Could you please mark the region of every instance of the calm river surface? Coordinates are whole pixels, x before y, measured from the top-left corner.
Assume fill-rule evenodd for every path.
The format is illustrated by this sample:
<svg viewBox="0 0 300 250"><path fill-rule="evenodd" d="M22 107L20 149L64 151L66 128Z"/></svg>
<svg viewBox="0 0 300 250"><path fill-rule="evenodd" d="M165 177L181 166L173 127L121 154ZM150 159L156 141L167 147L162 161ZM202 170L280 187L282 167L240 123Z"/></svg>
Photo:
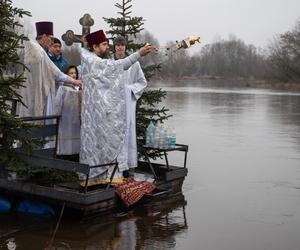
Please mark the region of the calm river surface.
<svg viewBox="0 0 300 250"><path fill-rule="evenodd" d="M60 225L53 243L53 249L149 249L234 250L300 250L300 93L244 88L240 88L234 83L199 81L181 81L177 82L161 82L151 83L151 87L161 87L169 93L164 103L173 115L167 123L176 128L177 142L189 145L188 165L189 172L183 187L184 196L170 204L154 205L145 208L140 211L135 211L121 218L106 217L83 223L64 221ZM49 241L49 233L54 224L42 219L3 214L0 217L0 249L43 249ZM182 154L176 154L170 159L172 163L181 164Z"/></svg>

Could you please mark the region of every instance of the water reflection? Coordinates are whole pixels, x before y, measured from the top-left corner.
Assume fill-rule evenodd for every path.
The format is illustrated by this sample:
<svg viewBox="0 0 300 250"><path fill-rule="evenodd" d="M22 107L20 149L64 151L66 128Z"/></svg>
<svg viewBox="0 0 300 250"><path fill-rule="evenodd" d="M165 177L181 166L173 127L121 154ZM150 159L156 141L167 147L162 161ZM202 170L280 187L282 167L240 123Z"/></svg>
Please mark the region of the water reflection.
<svg viewBox="0 0 300 250"><path fill-rule="evenodd" d="M274 124L278 124L276 127L278 132L281 137L291 141L295 143L292 143L297 146L297 149L300 153L300 109L299 111L300 104L300 100L299 96L295 96L291 95L286 96L274 96L268 99L268 104L267 115L270 122Z"/></svg>
<svg viewBox="0 0 300 250"><path fill-rule="evenodd" d="M187 203L182 195L174 200L167 200L156 203L152 203L145 207L145 210L140 211L139 219L136 221L136 225L139 230L137 230L141 233L138 238L137 245L137 249L151 248L158 249L172 249L176 244L176 235L185 233L188 227L187 223L185 207ZM172 211L169 209L172 208Z"/></svg>
<svg viewBox="0 0 300 250"><path fill-rule="evenodd" d="M55 223L54 222L27 216L7 216L2 215L5 221L1 220L1 224L5 222L8 227L1 229L0 242L0 249L29 249L33 250L37 249L112 249L116 250L145 249L155 246L161 249L172 248L176 245L176 234L184 233L187 228L187 223L185 211L186 202L183 195L179 195L175 197L164 201L159 201L139 207L131 211L124 217L116 217L116 214L108 215L104 217L93 218L87 219L81 222L75 221L63 220L60 225L51 248L49 248L49 244Z"/></svg>
<svg viewBox="0 0 300 250"><path fill-rule="evenodd" d="M129 212L125 217L108 216L81 223L74 221L63 221L56 235L53 248L60 249L161 249L248 250L284 250L300 249L299 233L300 229L300 115L300 93L252 89L234 83L193 81L174 82L174 87L164 83L150 83L154 87L162 87L169 92L164 104L174 116L168 121L168 125L176 128L177 141L189 145L189 152L187 164L189 172L183 187L185 196L180 200L157 202ZM16 245L16 249L43 249L49 240L49 234L55 225L46 221L39 221L32 218L24 220L17 216L0 215L0 249L7 249ZM170 162L182 164L182 154L174 156L170 154Z"/></svg>
<svg viewBox="0 0 300 250"><path fill-rule="evenodd" d="M26 215L16 214L11 213L9 214L2 213L0 216L0 249L44 249L47 239L47 235L43 234L43 238L35 237L41 232L49 232L49 226L52 225L52 221L45 218L34 217Z"/></svg>
<svg viewBox="0 0 300 250"><path fill-rule="evenodd" d="M300 243L298 235L300 218L299 208L300 204L300 177L299 173L300 159L299 154L300 122L299 118L300 110L300 93L243 88L216 84L214 85L183 81L176 83L176 87L167 86L156 84L167 90L168 94L165 105L172 108L173 116L168 123L176 128L178 141L189 144L189 156L188 160L189 174L184 184L185 194L189 203L188 209L189 221L188 240L180 239L181 245L177 249L205 249L242 250L266 249L270 250L291 249L299 249Z"/></svg>
<svg viewBox="0 0 300 250"><path fill-rule="evenodd" d="M8 250L15 250L16 249L16 245L15 240L14 238L10 238L6 240L6 245Z"/></svg>
<svg viewBox="0 0 300 250"><path fill-rule="evenodd" d="M156 82L151 85L154 89L160 87L168 92L167 99L163 104L168 108L172 107L170 113L174 115L173 121L179 120L184 121L185 125L190 122L197 122L201 127L201 123L209 122L209 126L230 130L234 132L234 128L240 129L244 127L246 121L250 122L249 126L253 125L256 126L260 123L271 130L278 131L280 136L286 136L294 142L300 148L300 92L276 91L250 88L245 84L238 81L234 82L224 80L214 81L204 80L206 81L190 81L164 82Z"/></svg>

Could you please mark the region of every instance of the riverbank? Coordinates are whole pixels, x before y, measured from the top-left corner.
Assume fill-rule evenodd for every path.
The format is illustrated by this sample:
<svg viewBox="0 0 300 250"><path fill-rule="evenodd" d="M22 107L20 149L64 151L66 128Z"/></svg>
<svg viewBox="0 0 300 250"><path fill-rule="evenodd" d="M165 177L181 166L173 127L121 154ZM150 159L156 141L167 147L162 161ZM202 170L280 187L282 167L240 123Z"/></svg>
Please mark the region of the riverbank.
<svg viewBox="0 0 300 250"><path fill-rule="evenodd" d="M223 80L230 81L234 82L235 86L238 82L239 87L244 87L259 88L268 89L286 90L293 91L300 91L300 82L287 83L281 82L272 82L264 80L258 80L239 78L240 77L232 78L227 78L216 76L195 76L173 77L161 77L157 76L152 78L153 81L177 82L181 81L190 80L208 80L212 81L216 80L217 81Z"/></svg>
<svg viewBox="0 0 300 250"><path fill-rule="evenodd" d="M259 82L259 81L250 84L250 87L262 88L267 89L272 89L285 90L296 91L300 91L300 83L283 83L277 82L279 83L265 82Z"/></svg>

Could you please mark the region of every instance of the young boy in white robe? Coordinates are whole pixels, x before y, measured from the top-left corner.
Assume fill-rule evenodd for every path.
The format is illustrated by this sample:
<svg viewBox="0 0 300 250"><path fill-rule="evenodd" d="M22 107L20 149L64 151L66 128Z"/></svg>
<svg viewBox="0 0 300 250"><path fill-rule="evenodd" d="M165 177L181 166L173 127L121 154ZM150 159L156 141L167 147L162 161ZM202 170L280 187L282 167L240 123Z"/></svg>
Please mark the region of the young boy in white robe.
<svg viewBox="0 0 300 250"><path fill-rule="evenodd" d="M147 82L139 62L135 62L128 70L124 71L126 81L125 85L126 97L126 115L127 113L126 122L126 132L124 140L124 144L120 154L117 159L119 163L119 171L115 174L122 176L122 171L124 176L124 177L133 176L134 174L134 170L137 166L138 159L137 152L136 129L136 104L138 99L142 96L143 92L147 86ZM125 37L119 36L114 39L114 59L117 60L122 59L128 56L126 53L126 45L127 43Z"/></svg>
<svg viewBox="0 0 300 250"><path fill-rule="evenodd" d="M56 114L61 115L60 119L58 133L57 154L62 158L72 159L79 160L80 142L80 125L81 103L81 97L82 93L80 89L71 85L65 83L59 86L56 96L55 100L56 104ZM78 79L78 72L76 66L72 65L65 65L62 69L63 72L74 79Z"/></svg>

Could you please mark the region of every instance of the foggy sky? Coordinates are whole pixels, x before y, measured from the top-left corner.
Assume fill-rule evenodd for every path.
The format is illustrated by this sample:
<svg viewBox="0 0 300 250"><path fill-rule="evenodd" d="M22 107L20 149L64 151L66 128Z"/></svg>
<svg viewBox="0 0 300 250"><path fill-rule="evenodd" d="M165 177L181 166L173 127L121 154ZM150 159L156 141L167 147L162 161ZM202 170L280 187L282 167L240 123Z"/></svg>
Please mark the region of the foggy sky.
<svg viewBox="0 0 300 250"><path fill-rule="evenodd" d="M183 39L190 35L196 35L200 36L203 44L210 43L219 39L226 39L232 34L250 44L260 47L265 47L276 35L292 29L297 19L300 19L300 0L191 0L163 0L157 1L133 0L132 16L143 16L146 20L144 28L151 32L159 41L162 46L168 41L174 41L179 39ZM40 21L54 21L54 35L60 38L66 30L71 29L77 34L81 34L81 27L78 20L86 13L90 13L95 22L91 29L93 31L100 29L108 30L107 24L103 21L102 17L117 17L117 8L113 5L121 0L52 0L48 1L40 0L13 0L13 5L22 8L31 12L33 22Z"/></svg>

